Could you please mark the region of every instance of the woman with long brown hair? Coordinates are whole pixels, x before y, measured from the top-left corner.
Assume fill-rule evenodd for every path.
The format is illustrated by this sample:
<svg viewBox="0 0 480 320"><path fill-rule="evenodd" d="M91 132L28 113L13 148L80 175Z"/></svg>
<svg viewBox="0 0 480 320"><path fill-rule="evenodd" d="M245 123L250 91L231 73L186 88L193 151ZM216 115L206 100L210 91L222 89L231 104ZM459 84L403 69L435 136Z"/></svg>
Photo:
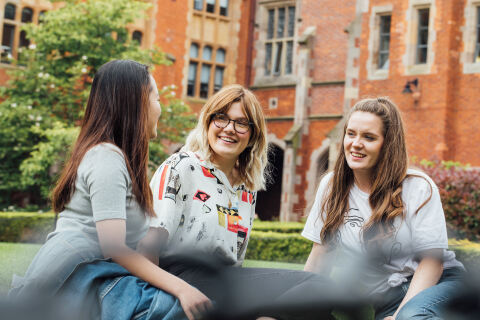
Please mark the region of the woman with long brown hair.
<svg viewBox="0 0 480 320"><path fill-rule="evenodd" d="M53 192L52 203L58 219L55 231L49 234L46 242L36 256L23 279L17 278L9 295L14 298L35 300L52 296L56 307L62 307L68 318L89 318L128 319L142 316L142 319L159 318L165 319L186 317L172 295L177 298L186 311L200 304L202 308L209 308L209 302L200 292L183 281L164 271L135 250L139 240L146 234L150 220L154 215L152 196L147 177L148 149L149 140L157 136L157 124L161 111L156 85L146 66L130 60L116 60L105 64L99 69L94 78L80 133L69 159Z"/></svg>
<svg viewBox="0 0 480 320"><path fill-rule="evenodd" d="M339 154L333 171L324 176L320 183L315 200L302 235L314 243L305 267L307 271L326 272L334 265L338 271L347 268L351 278L361 279L366 291L375 300L376 319L439 319L448 300L460 285L459 279L464 270L463 266L448 249L446 226L438 189L430 178L420 171L409 169L403 125L399 110L388 98L362 99L352 109L346 120L343 135L343 149ZM365 257L367 264L365 268L354 263Z"/></svg>

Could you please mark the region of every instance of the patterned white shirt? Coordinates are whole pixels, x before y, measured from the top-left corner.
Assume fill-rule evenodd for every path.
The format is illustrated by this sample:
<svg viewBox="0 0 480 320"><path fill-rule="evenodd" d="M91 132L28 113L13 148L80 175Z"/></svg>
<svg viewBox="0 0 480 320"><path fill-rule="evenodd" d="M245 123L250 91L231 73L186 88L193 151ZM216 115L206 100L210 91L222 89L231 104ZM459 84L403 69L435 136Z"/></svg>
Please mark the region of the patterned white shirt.
<svg viewBox="0 0 480 320"><path fill-rule="evenodd" d="M253 221L256 198L256 193L246 189L244 185L231 186L225 174L211 163L201 160L194 152L179 152L169 157L157 170L150 183L154 200L154 209L157 216L151 220L150 226L167 230L169 234L166 253L180 253L185 250L208 254L214 254L227 264L242 265Z"/></svg>

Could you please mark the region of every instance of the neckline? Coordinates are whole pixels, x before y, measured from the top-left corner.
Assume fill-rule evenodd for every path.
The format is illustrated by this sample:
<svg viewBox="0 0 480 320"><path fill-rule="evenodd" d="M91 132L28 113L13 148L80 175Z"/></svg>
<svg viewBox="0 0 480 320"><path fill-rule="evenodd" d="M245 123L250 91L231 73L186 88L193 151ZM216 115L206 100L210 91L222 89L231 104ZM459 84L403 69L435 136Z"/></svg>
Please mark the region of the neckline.
<svg viewBox="0 0 480 320"><path fill-rule="evenodd" d="M370 194L361 190L355 182L353 185L353 186L352 190L357 193L363 198L368 199L370 195Z"/></svg>

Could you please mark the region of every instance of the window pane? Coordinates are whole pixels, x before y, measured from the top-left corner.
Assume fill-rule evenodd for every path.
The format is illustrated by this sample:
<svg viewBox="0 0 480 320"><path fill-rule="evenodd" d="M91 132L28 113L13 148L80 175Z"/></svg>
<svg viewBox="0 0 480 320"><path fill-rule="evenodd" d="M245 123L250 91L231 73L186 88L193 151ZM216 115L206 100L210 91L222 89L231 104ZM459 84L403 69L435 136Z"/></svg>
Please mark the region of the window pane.
<svg viewBox="0 0 480 320"><path fill-rule="evenodd" d="M383 34L387 33L390 34L391 24L391 16L389 15L384 15L380 17L380 32Z"/></svg>
<svg viewBox="0 0 480 320"><path fill-rule="evenodd" d="M216 92L222 88L223 86L223 82L224 68L222 67L216 67L215 71L214 88L214 92Z"/></svg>
<svg viewBox="0 0 480 320"><path fill-rule="evenodd" d="M285 73L286 74L291 74L292 72L293 53L293 41L289 41L288 43L287 41L287 50L286 54L287 54L286 58Z"/></svg>
<svg viewBox="0 0 480 320"><path fill-rule="evenodd" d="M214 13L215 9L215 1L217 0L206 0L206 11L212 13Z"/></svg>
<svg viewBox="0 0 480 320"><path fill-rule="evenodd" d="M138 31L134 31L132 34L132 40L137 41L139 45L141 45L143 36L142 32Z"/></svg>
<svg viewBox="0 0 480 320"><path fill-rule="evenodd" d="M281 61L282 55L283 43L282 42L278 42L275 46L276 46L276 50L274 64L274 72L273 70L274 75L277 75L281 73Z"/></svg>
<svg viewBox="0 0 480 320"><path fill-rule="evenodd" d="M281 38L284 37L285 18L285 8L279 8L278 11L277 31L277 38Z"/></svg>
<svg viewBox="0 0 480 320"><path fill-rule="evenodd" d="M223 49L218 49L216 55L216 62L219 63L225 63L225 50Z"/></svg>
<svg viewBox="0 0 480 320"><path fill-rule="evenodd" d="M378 68L381 69L388 69L389 65L389 55L390 54L381 52L380 54L379 52L379 57Z"/></svg>
<svg viewBox="0 0 480 320"><path fill-rule="evenodd" d="M13 43L14 36L15 30L15 26L6 24L4 24L3 27L2 45L2 49L1 58L2 62L8 62L8 58L11 58Z"/></svg>
<svg viewBox="0 0 480 320"><path fill-rule="evenodd" d="M39 20L38 18L39 22L40 23L42 22L45 15L46 11L41 11L39 14Z"/></svg>
<svg viewBox="0 0 480 320"><path fill-rule="evenodd" d="M210 78L210 73L211 67L212 66L203 64L201 69L200 84L200 94L199 94L201 98L207 98L208 96L208 89Z"/></svg>
<svg viewBox="0 0 480 320"><path fill-rule="evenodd" d="M212 48L209 46L205 46L203 49L202 58L203 60L207 60L210 61L212 57Z"/></svg>
<svg viewBox="0 0 480 320"><path fill-rule="evenodd" d="M33 20L33 10L31 8L25 7L22 11L21 18L21 22L26 23L32 22Z"/></svg>
<svg viewBox="0 0 480 320"><path fill-rule="evenodd" d="M265 71L265 75L270 75L271 73L271 66L272 48L272 43L268 43L266 44L265 53L265 67L264 65Z"/></svg>
<svg viewBox="0 0 480 320"><path fill-rule="evenodd" d="M295 7L288 7L288 37L293 37L294 35L295 17Z"/></svg>
<svg viewBox="0 0 480 320"><path fill-rule="evenodd" d="M390 36L388 35L382 35L380 41L380 47L379 45L380 51L388 51L389 49Z"/></svg>
<svg viewBox="0 0 480 320"><path fill-rule="evenodd" d="M227 0L220 0L220 15L227 16L228 16L228 5L229 1Z"/></svg>
<svg viewBox="0 0 480 320"><path fill-rule="evenodd" d="M26 32L27 31L22 30L20 33L19 43L19 47L28 47L30 43L31 42L27 39Z"/></svg>
<svg viewBox="0 0 480 320"><path fill-rule="evenodd" d="M194 0L194 9L196 10L200 10L200 12L203 8L203 0Z"/></svg>
<svg viewBox="0 0 480 320"><path fill-rule="evenodd" d="M198 53L199 49L197 44L196 43L192 43L190 47L190 57L193 58L198 58Z"/></svg>
<svg viewBox="0 0 480 320"><path fill-rule="evenodd" d="M189 67L188 75L187 94L189 96L194 96L195 94L195 86L197 70L197 63L195 62L190 62Z"/></svg>
<svg viewBox="0 0 480 320"><path fill-rule="evenodd" d="M418 23L417 42L416 63L418 64L427 63L428 47L428 33L429 9L427 8L418 10Z"/></svg>
<svg viewBox="0 0 480 320"><path fill-rule="evenodd" d="M16 8L16 6L8 3L7 5L6 3L4 17L6 19L15 20Z"/></svg>
<svg viewBox="0 0 480 320"><path fill-rule="evenodd" d="M267 39L271 39L273 38L274 30L274 15L275 11L273 9L269 9L271 10L268 10L268 24L267 35Z"/></svg>

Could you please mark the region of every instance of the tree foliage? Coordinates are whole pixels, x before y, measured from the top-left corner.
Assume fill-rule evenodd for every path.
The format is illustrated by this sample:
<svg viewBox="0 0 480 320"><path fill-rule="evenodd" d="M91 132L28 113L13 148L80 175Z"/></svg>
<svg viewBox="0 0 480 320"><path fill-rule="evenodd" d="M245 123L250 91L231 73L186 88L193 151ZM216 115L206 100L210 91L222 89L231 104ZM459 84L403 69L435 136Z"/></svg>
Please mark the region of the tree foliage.
<svg viewBox="0 0 480 320"><path fill-rule="evenodd" d="M9 73L10 79L6 87L0 88L0 124L0 156L2 160L0 164L0 205L9 204L12 195L21 191L27 194L41 193L44 202L69 149L76 136L94 75L100 66L113 59L132 59L152 66L170 63L158 48L142 50L137 41L131 39L126 28L128 24L144 17L149 5L143 1L123 0L70 0L64 1L64 6L59 9L45 13L39 25L29 24L23 27L31 43L28 48L20 48L18 60L10 61L15 67ZM192 116L188 116L189 108L181 101L175 97L171 87L161 88L163 116L158 130L160 139L167 138L172 141L182 141L186 132L193 124ZM151 144L151 157L157 166L166 156L159 142Z"/></svg>

